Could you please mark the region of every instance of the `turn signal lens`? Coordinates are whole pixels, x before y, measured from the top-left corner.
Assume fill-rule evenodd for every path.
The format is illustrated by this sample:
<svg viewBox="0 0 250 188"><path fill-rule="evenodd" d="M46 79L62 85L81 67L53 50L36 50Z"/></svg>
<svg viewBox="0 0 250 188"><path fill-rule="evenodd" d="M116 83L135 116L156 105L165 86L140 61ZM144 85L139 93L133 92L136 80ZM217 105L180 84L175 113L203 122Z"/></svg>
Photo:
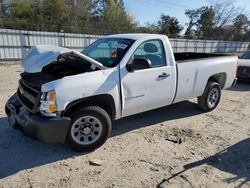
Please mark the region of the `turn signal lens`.
<svg viewBox="0 0 250 188"><path fill-rule="evenodd" d="M54 90L51 90L51 91L43 93L41 97L40 103L39 110L42 114L42 115L46 116L55 117L56 115L55 111L56 112L57 111L56 102L56 94Z"/></svg>
<svg viewBox="0 0 250 188"><path fill-rule="evenodd" d="M54 103L53 103L49 104L49 106L48 110L51 114L52 113L56 111L56 107Z"/></svg>

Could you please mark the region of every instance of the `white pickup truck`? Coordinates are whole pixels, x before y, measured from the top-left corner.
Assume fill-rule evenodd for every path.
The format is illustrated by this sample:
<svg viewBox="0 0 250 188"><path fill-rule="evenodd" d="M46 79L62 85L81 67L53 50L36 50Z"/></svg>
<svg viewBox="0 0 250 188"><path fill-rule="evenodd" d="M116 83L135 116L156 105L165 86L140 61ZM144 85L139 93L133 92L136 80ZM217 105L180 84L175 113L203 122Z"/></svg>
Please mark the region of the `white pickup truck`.
<svg viewBox="0 0 250 188"><path fill-rule="evenodd" d="M216 108L219 103L222 89L230 88L236 79L237 57L224 56L217 54L191 53L173 53L169 40L166 35L144 34L120 34L103 37L92 44L80 53L69 49L52 46L41 46L33 47L22 60L24 71L21 75L17 92L7 101L5 110L11 127L19 127L28 135L47 142L60 143L67 142L75 151L86 151L93 150L101 146L110 136L112 121L128 116L165 106L192 98L198 97L198 105L205 111L210 111Z"/></svg>

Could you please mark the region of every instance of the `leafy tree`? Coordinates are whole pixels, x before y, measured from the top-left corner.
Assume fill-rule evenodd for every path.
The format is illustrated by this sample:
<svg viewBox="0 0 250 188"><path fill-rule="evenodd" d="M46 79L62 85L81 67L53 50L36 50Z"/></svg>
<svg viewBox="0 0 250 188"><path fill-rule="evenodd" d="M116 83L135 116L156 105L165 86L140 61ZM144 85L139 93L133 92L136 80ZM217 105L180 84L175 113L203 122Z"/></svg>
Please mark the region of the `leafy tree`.
<svg viewBox="0 0 250 188"><path fill-rule="evenodd" d="M137 28L137 24L130 15L127 14L125 10L124 4L122 0L102 0L98 2L98 12L99 28L104 28L107 30L103 33L110 32L111 29L113 33L117 33L126 32L131 32L136 30Z"/></svg>
<svg viewBox="0 0 250 188"><path fill-rule="evenodd" d="M126 12L123 0L0 0L0 27L15 29L24 29L42 31L57 31L93 34L105 34L131 32L161 33L168 35L177 34L183 29L177 18L162 14L158 22L154 23L147 23L142 27ZM185 33L185 35L192 36L199 36L211 39L230 40L235 40L250 41L250 22L243 10L234 5L234 0L207 0L211 2L211 7L201 7L197 9L186 10L185 14L189 19Z"/></svg>
<svg viewBox="0 0 250 188"><path fill-rule="evenodd" d="M213 38L217 39L226 40L238 40L243 37L242 36L242 31L238 31L240 30L234 27L238 27L236 23L235 25L236 18L237 16L244 13L244 9L235 6L235 0L213 0L212 3L214 14L214 26L215 24Z"/></svg>
<svg viewBox="0 0 250 188"><path fill-rule="evenodd" d="M214 18L215 14L212 7L203 7L200 11L200 17L197 22L197 30L196 34L205 37L211 37L213 36L214 26L215 28Z"/></svg>
<svg viewBox="0 0 250 188"><path fill-rule="evenodd" d="M23 0L19 1L15 0L8 6L8 10L6 10L3 14L3 26L9 28L24 29L29 23L27 16L28 18L32 9L31 4L28 0Z"/></svg>
<svg viewBox="0 0 250 188"><path fill-rule="evenodd" d="M244 36L249 30L250 25L250 21L249 21L247 16L243 14L238 15L234 20L233 23L234 29L234 33L233 40L243 40Z"/></svg>
<svg viewBox="0 0 250 188"><path fill-rule="evenodd" d="M91 23L93 7L94 7L94 0L73 0L75 1L67 0L14 0L7 3L9 7L5 11L1 8L3 27L9 28L20 29L26 29L44 31L54 31L77 32L84 32L85 28L89 27Z"/></svg>
<svg viewBox="0 0 250 188"><path fill-rule="evenodd" d="M4 26L3 25L4 16L5 14L8 9L9 4L5 3L4 4L4 0L0 0L0 26Z"/></svg>
<svg viewBox="0 0 250 188"><path fill-rule="evenodd" d="M77 2L75 3L66 3L65 19L63 23L64 27L63 27L65 32L85 32L87 28L91 27L92 11L93 11L94 3L90 0L79 0L74 2Z"/></svg>
<svg viewBox="0 0 250 188"><path fill-rule="evenodd" d="M187 10L185 11L185 15L189 18L189 22L187 24L186 22L187 28L185 32L185 35L191 36L192 35L205 36L209 36L213 33L212 32L214 25L214 18L215 14L212 7L202 7L197 9Z"/></svg>
<svg viewBox="0 0 250 188"><path fill-rule="evenodd" d="M64 15L66 11L66 6L64 0L46 0L43 2L44 6L43 5L44 9L43 15L45 19L44 20L44 24L48 27L47 30L50 31L59 31L63 28L63 24L65 17Z"/></svg>
<svg viewBox="0 0 250 188"><path fill-rule="evenodd" d="M170 35L175 35L180 33L183 28L179 23L178 19L177 18L162 14L159 21L158 22L159 31L161 34Z"/></svg>

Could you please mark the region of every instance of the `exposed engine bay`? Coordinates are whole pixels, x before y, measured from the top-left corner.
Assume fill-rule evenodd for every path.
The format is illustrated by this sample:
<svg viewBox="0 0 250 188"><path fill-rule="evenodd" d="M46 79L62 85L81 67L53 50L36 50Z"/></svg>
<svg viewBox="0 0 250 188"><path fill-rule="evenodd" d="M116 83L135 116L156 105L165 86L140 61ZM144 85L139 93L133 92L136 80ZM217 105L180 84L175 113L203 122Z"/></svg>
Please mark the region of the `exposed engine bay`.
<svg viewBox="0 0 250 188"><path fill-rule="evenodd" d="M89 62L78 57L73 54L71 55L59 55L56 61L54 61L51 63L42 68L42 72L32 73L26 73L28 72L21 73L22 80L31 86L37 89L41 88L42 84L68 76L80 74L87 72L91 72L93 71L100 70L99 68Z"/></svg>

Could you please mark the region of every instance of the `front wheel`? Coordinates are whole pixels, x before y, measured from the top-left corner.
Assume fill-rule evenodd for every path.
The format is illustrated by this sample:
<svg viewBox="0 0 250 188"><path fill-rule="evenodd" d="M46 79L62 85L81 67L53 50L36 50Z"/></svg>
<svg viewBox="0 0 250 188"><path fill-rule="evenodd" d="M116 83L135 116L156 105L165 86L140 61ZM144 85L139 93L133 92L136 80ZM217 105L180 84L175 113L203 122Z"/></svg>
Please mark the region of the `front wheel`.
<svg viewBox="0 0 250 188"><path fill-rule="evenodd" d="M96 106L90 106L78 110L73 113L72 112L71 118L72 122L69 131L68 129L67 141L73 150L81 152L93 151L95 149L103 145L108 138L110 134L111 130L111 120L107 112L101 108Z"/></svg>
<svg viewBox="0 0 250 188"><path fill-rule="evenodd" d="M214 110L218 105L220 101L221 95L221 90L220 86L217 82L209 81L202 96L198 97L198 104L201 109L207 112Z"/></svg>

